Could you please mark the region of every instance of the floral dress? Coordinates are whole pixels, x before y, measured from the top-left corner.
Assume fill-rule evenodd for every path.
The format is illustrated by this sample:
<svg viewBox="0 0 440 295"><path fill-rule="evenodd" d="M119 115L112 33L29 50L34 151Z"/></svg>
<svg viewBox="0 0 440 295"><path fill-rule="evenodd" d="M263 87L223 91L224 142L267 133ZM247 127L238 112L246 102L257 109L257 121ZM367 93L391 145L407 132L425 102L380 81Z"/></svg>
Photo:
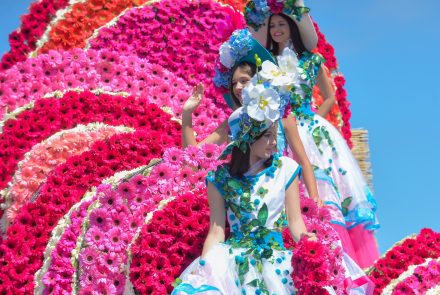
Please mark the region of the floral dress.
<svg viewBox="0 0 440 295"><path fill-rule="evenodd" d="M302 82L300 91L292 96L291 103L292 114L297 118L298 130L307 155L314 169L320 196L330 208L332 216L332 222L339 234L345 251L363 267L370 266L379 255L376 241L372 232L380 227L376 215L376 201L362 173L345 140L334 126L326 120L312 111L312 90L315 84L319 69L324 60L321 56L306 51L299 60L298 66Z"/></svg>
<svg viewBox="0 0 440 295"><path fill-rule="evenodd" d="M300 172L300 168L295 161L287 157L282 157L275 155L271 166L256 175L250 176L245 176L241 179L231 177L226 166L220 166L216 171L209 174L207 180L215 186L224 198L231 235L224 243L220 243L212 247L203 260L197 259L184 271L178 280L180 284L176 287L172 294L244 294L296 294L290 274L292 270L291 264L292 252L284 248L281 232L287 224L284 208L285 202L285 191Z"/></svg>

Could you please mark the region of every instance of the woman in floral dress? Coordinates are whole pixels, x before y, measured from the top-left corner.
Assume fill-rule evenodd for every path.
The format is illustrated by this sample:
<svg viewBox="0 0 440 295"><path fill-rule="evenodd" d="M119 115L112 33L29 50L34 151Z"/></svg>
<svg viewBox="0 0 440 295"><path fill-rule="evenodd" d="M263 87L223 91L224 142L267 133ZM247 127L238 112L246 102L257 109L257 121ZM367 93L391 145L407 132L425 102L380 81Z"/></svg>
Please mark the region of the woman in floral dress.
<svg viewBox="0 0 440 295"><path fill-rule="evenodd" d="M377 204L361 171L346 142L337 129L324 118L329 112L335 101L333 88L328 74L328 70L323 64L324 60L320 55L314 54L307 50L303 43L295 21L300 17L297 10L308 11L305 7L300 8L292 4L296 1L281 1L261 3L265 0L248 2L248 8L247 21L250 26L260 26L254 20L256 15L268 17L267 42L266 48L278 57L280 66L283 71L289 71L289 67L299 70L301 93L296 94L290 101L292 114L297 120L299 134L308 157L313 167L317 181L319 195L331 209L333 226L338 233L342 241L344 250L362 267L369 267L379 257L379 253L376 240L373 232L380 227L376 215ZM316 110L312 110L312 91L316 84L319 88L324 100L323 104ZM280 62L281 56L290 56L288 64ZM271 68L265 70L270 75Z"/></svg>

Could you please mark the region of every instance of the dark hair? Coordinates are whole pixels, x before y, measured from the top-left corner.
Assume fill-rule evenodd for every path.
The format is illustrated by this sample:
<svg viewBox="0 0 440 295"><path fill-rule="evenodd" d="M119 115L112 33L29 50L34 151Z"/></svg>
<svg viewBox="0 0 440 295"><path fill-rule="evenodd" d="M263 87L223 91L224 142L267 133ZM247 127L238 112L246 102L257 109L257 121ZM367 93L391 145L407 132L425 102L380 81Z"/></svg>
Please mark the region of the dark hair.
<svg viewBox="0 0 440 295"><path fill-rule="evenodd" d="M280 16L287 21L290 31L290 39L292 40L295 52L297 53L299 57L307 50L304 45L302 40L300 34L298 27L294 21L288 16L284 14L280 13L281 14L272 14L269 18L268 22L267 39L266 48L272 51L274 55L281 55L280 49L278 43L274 42L271 36L270 31L270 23L273 16L276 15Z"/></svg>
<svg viewBox="0 0 440 295"><path fill-rule="evenodd" d="M243 61L233 67L232 72L230 84L230 90L231 96L235 105L238 107L242 106L241 102L240 101L235 95L233 92L232 78L236 70L239 68L248 73L250 77L253 77L256 73L256 65L246 61Z"/></svg>
<svg viewBox="0 0 440 295"><path fill-rule="evenodd" d="M248 143L248 147L244 153L239 147L234 147L231 154L231 159L229 165L229 169L231 176L235 177L242 178L245 173L250 169L250 147ZM272 165L273 157L274 156L270 156L264 163L264 167L268 167ZM269 129L267 129L255 138L256 140L260 139Z"/></svg>

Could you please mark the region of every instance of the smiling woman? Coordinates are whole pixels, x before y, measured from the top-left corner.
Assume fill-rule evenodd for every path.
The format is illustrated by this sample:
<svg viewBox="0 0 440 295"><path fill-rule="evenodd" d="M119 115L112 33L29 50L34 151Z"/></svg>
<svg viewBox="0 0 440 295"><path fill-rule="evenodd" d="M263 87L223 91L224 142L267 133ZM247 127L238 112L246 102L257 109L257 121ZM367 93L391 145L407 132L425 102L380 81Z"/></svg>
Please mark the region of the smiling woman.
<svg viewBox="0 0 440 295"><path fill-rule="evenodd" d="M412 2L408 0L400 1L397 7L395 1L378 1L359 3L337 0L330 2L323 2L313 7L313 15L337 50L340 67L346 75L348 91L353 115L351 125L365 127L369 133L375 193L380 204L378 212L382 227L377 233L381 254L403 237L418 232L421 228L428 227L440 232L440 223L437 217L440 204L437 182L439 174L440 159L437 155L440 148L440 138L437 125L437 111L440 107L438 88L434 86L438 83L437 69L440 64L437 59L424 63L416 62L417 70L408 72L408 65L402 61L408 59L412 52L418 51L419 44L429 44L429 52L440 52L440 37L436 30L440 25L440 20L434 12L440 8L439 1L428 0L416 11L411 10ZM413 111L415 97L423 99L423 112ZM417 114L421 119L421 125L409 120L405 114ZM424 85L421 87L403 87L399 85ZM393 13L398 6L400 13ZM413 40L408 43L408 36Z"/></svg>

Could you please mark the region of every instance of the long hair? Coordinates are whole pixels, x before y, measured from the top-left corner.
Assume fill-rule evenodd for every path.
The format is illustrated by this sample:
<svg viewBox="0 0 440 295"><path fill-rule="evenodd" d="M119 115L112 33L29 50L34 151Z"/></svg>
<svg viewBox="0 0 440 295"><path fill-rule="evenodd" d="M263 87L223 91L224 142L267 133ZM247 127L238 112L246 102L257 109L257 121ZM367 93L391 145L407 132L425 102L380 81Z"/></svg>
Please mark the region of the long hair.
<svg viewBox="0 0 440 295"><path fill-rule="evenodd" d="M242 104L238 98L234 95L233 91L232 78L236 70L239 68L246 72L251 77L253 77L256 73L256 65L249 62L243 61L245 62L240 62L240 63L233 67L232 72L230 84L230 90L231 96L235 105L238 107L242 106Z"/></svg>
<svg viewBox="0 0 440 295"><path fill-rule="evenodd" d="M240 148L236 147L233 148L229 165L229 168L231 176L239 178L242 178L245 173L250 169L250 144L244 153ZM274 156L270 156L264 163L264 167L268 167L272 165L273 157ZM255 138L256 140L260 139L267 131L267 129Z"/></svg>
<svg viewBox="0 0 440 295"><path fill-rule="evenodd" d="M303 53L307 50L304 45L302 40L300 34L298 27L294 21L288 16L284 14L280 13L281 14L272 14L268 21L267 39L266 48L272 51L276 56L281 54L279 44L274 41L271 36L270 31L270 23L274 15L280 16L287 21L290 31L290 38L292 41L294 48L293 48L300 58Z"/></svg>

